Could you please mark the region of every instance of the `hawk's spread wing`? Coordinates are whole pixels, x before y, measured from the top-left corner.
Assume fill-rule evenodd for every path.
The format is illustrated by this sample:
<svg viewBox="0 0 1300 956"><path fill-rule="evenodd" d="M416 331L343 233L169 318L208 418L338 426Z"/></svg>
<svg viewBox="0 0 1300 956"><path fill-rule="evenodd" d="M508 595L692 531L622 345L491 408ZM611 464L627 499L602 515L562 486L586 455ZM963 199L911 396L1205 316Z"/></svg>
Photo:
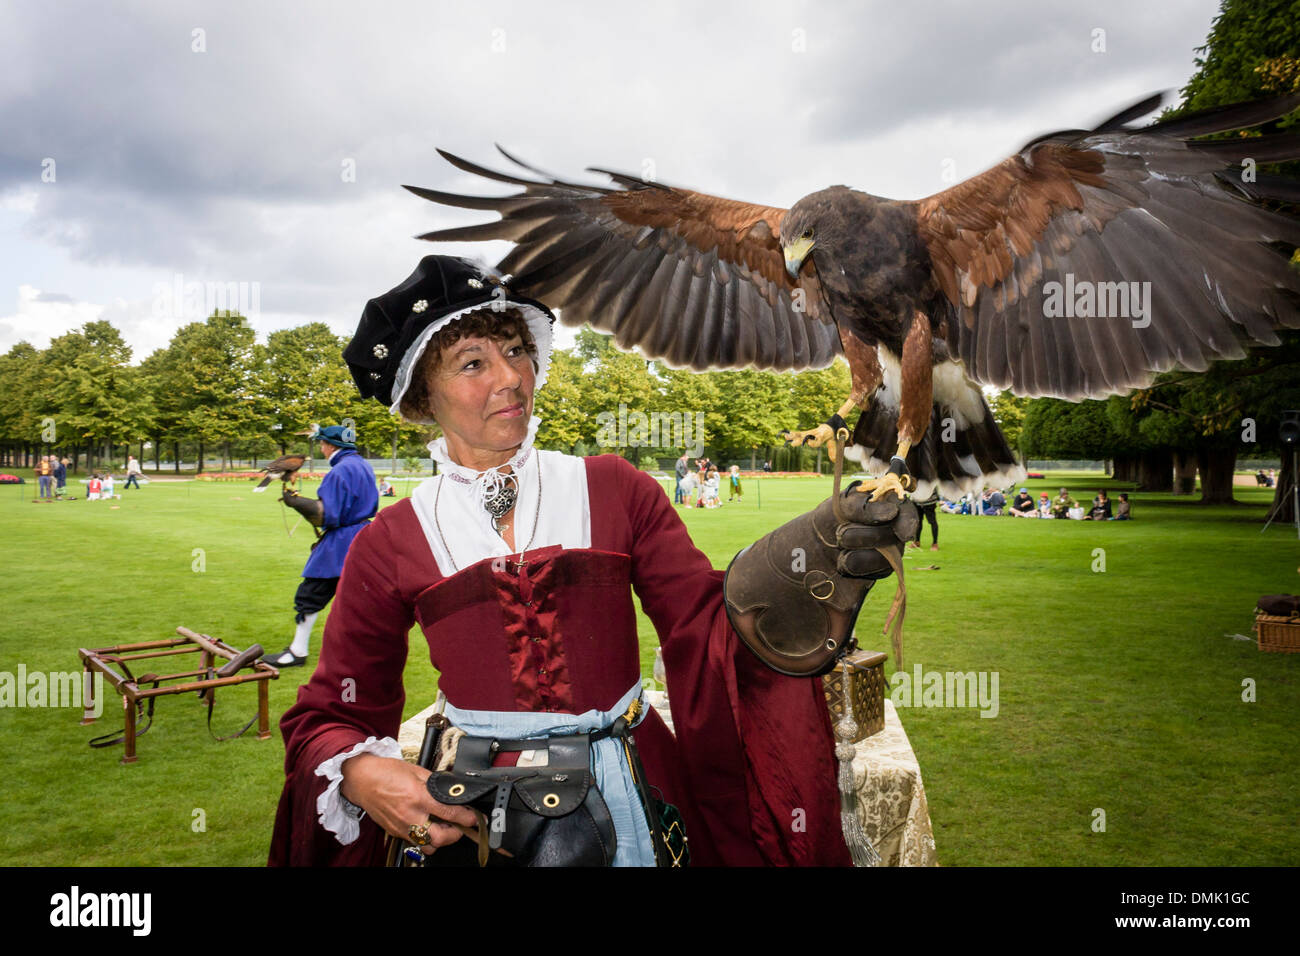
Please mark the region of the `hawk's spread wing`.
<svg viewBox="0 0 1300 956"><path fill-rule="evenodd" d="M1283 135L1196 142L1194 138L1266 123L1300 106L1300 95L1220 108L1134 130L1123 125L1158 106L1158 97L1137 104L1091 131L1070 131L1039 138L994 168L917 204L918 227L930 254L934 278L946 298L944 335L971 375L981 383L1031 396L1099 397L1148 385L1157 373L1177 366L1200 372L1211 360L1244 356L1243 343L1278 344L1277 327L1300 327L1300 273L1288 263L1289 250L1300 243L1300 221L1256 204L1257 199L1296 199L1294 185L1243 176L1243 159L1259 164L1300 158L1300 136ZM1093 294L1093 317L1083 317L1068 298ZM1133 282L1150 284L1136 289L1148 313L1135 314ZM1130 297L1128 315L1113 315L1123 295ZM1098 305L1113 314L1098 317Z"/></svg>
<svg viewBox="0 0 1300 956"><path fill-rule="evenodd" d="M725 199L602 170L619 188L578 185L553 179L503 153L508 159L544 178L538 182L489 170L439 150L457 168L497 181L525 187L523 192L503 197L470 197L407 186L416 195L446 205L500 212L501 221L431 232L419 238L444 241L505 239L517 244L497 268L512 276L510 286L559 308L565 325L588 325L614 334L616 344L672 366L697 369L750 367L787 370L827 367L840 351L839 338L810 262L796 283L786 273L778 235L785 210Z"/></svg>

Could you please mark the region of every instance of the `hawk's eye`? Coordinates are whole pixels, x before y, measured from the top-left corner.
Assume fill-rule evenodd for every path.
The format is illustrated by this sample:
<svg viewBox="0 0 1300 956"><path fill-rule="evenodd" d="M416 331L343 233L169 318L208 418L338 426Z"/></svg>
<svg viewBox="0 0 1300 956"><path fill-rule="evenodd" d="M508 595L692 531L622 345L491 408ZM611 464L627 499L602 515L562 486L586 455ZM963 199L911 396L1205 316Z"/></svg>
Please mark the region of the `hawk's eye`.
<svg viewBox="0 0 1300 956"><path fill-rule="evenodd" d="M813 231L811 227L804 231L801 238L807 240L813 238Z"/></svg>

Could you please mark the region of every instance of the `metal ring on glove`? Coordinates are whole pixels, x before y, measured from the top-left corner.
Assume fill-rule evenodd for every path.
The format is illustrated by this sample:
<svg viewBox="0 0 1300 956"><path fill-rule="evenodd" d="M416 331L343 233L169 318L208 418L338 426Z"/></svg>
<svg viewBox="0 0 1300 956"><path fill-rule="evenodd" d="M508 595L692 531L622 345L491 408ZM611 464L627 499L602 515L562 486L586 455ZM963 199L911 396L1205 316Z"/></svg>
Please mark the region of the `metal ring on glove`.
<svg viewBox="0 0 1300 956"><path fill-rule="evenodd" d="M833 596L835 589L835 581L820 570L809 572L805 577L805 586L811 595L816 599L825 601ZM816 589L824 585L829 585L829 591L823 594L819 594ZM821 575L821 579L814 583L810 582L814 575Z"/></svg>
<svg viewBox="0 0 1300 956"><path fill-rule="evenodd" d="M432 844L432 838L429 832L429 825L433 822L432 815L425 823L412 825L408 828L408 837L410 842L417 846L423 847Z"/></svg>

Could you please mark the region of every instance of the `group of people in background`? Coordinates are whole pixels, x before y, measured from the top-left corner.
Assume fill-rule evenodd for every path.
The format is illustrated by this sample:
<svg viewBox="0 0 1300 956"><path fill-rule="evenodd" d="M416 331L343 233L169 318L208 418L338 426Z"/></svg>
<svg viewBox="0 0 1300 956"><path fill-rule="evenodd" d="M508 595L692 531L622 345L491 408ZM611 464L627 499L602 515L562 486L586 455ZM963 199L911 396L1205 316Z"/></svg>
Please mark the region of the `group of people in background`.
<svg viewBox="0 0 1300 956"><path fill-rule="evenodd" d="M38 500L52 500L63 497L66 484L67 467L69 460L65 458L61 459L53 455L39 457L34 468L38 486Z"/></svg>
<svg viewBox="0 0 1300 956"><path fill-rule="evenodd" d="M957 500L942 499L942 510L951 514L980 514L988 516L998 516L1004 513L1021 518L1090 520L1132 520L1131 504L1127 493L1120 493L1118 502L1113 502L1104 489L1099 490L1087 510L1063 487L1055 498L1043 491L1036 499L1022 486L1008 507L1002 493L994 489L985 489L980 496L969 495Z"/></svg>
<svg viewBox="0 0 1300 956"><path fill-rule="evenodd" d="M1063 487L1055 498L1050 498L1046 492L1042 492L1036 503L1025 487L1021 488L1011 505L1009 512L1013 517L1088 520L1131 520L1131 506L1128 493L1120 493L1118 503L1113 503L1104 488L1093 498L1090 509L1085 512L1082 506L1069 494L1068 489Z"/></svg>
<svg viewBox="0 0 1300 956"><path fill-rule="evenodd" d="M692 469L687 452L683 452L675 464L676 483L674 495L674 504L689 507L716 508L722 505L720 497L722 478L716 465L707 457L697 459ZM731 465L727 477L729 496L728 501L743 500L743 489L739 466Z"/></svg>
<svg viewBox="0 0 1300 956"><path fill-rule="evenodd" d="M70 498L66 494L67 470L71 463L68 458L50 455L39 458L34 468L38 484L38 500L52 500ZM87 500L97 500L120 497L115 491L114 479L110 471L94 471L87 480ZM133 456L128 456L125 488L140 488L139 480L143 473L138 460Z"/></svg>

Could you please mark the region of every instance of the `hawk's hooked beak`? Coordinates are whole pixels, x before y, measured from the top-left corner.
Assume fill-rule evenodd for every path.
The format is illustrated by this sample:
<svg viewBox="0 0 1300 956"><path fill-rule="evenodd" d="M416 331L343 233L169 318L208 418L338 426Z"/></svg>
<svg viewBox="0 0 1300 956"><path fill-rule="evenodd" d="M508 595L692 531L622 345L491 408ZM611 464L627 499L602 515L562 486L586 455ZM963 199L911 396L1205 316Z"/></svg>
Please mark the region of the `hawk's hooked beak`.
<svg viewBox="0 0 1300 956"><path fill-rule="evenodd" d="M783 247L786 271L793 278L797 278L803 262L814 246L814 240L800 237Z"/></svg>

